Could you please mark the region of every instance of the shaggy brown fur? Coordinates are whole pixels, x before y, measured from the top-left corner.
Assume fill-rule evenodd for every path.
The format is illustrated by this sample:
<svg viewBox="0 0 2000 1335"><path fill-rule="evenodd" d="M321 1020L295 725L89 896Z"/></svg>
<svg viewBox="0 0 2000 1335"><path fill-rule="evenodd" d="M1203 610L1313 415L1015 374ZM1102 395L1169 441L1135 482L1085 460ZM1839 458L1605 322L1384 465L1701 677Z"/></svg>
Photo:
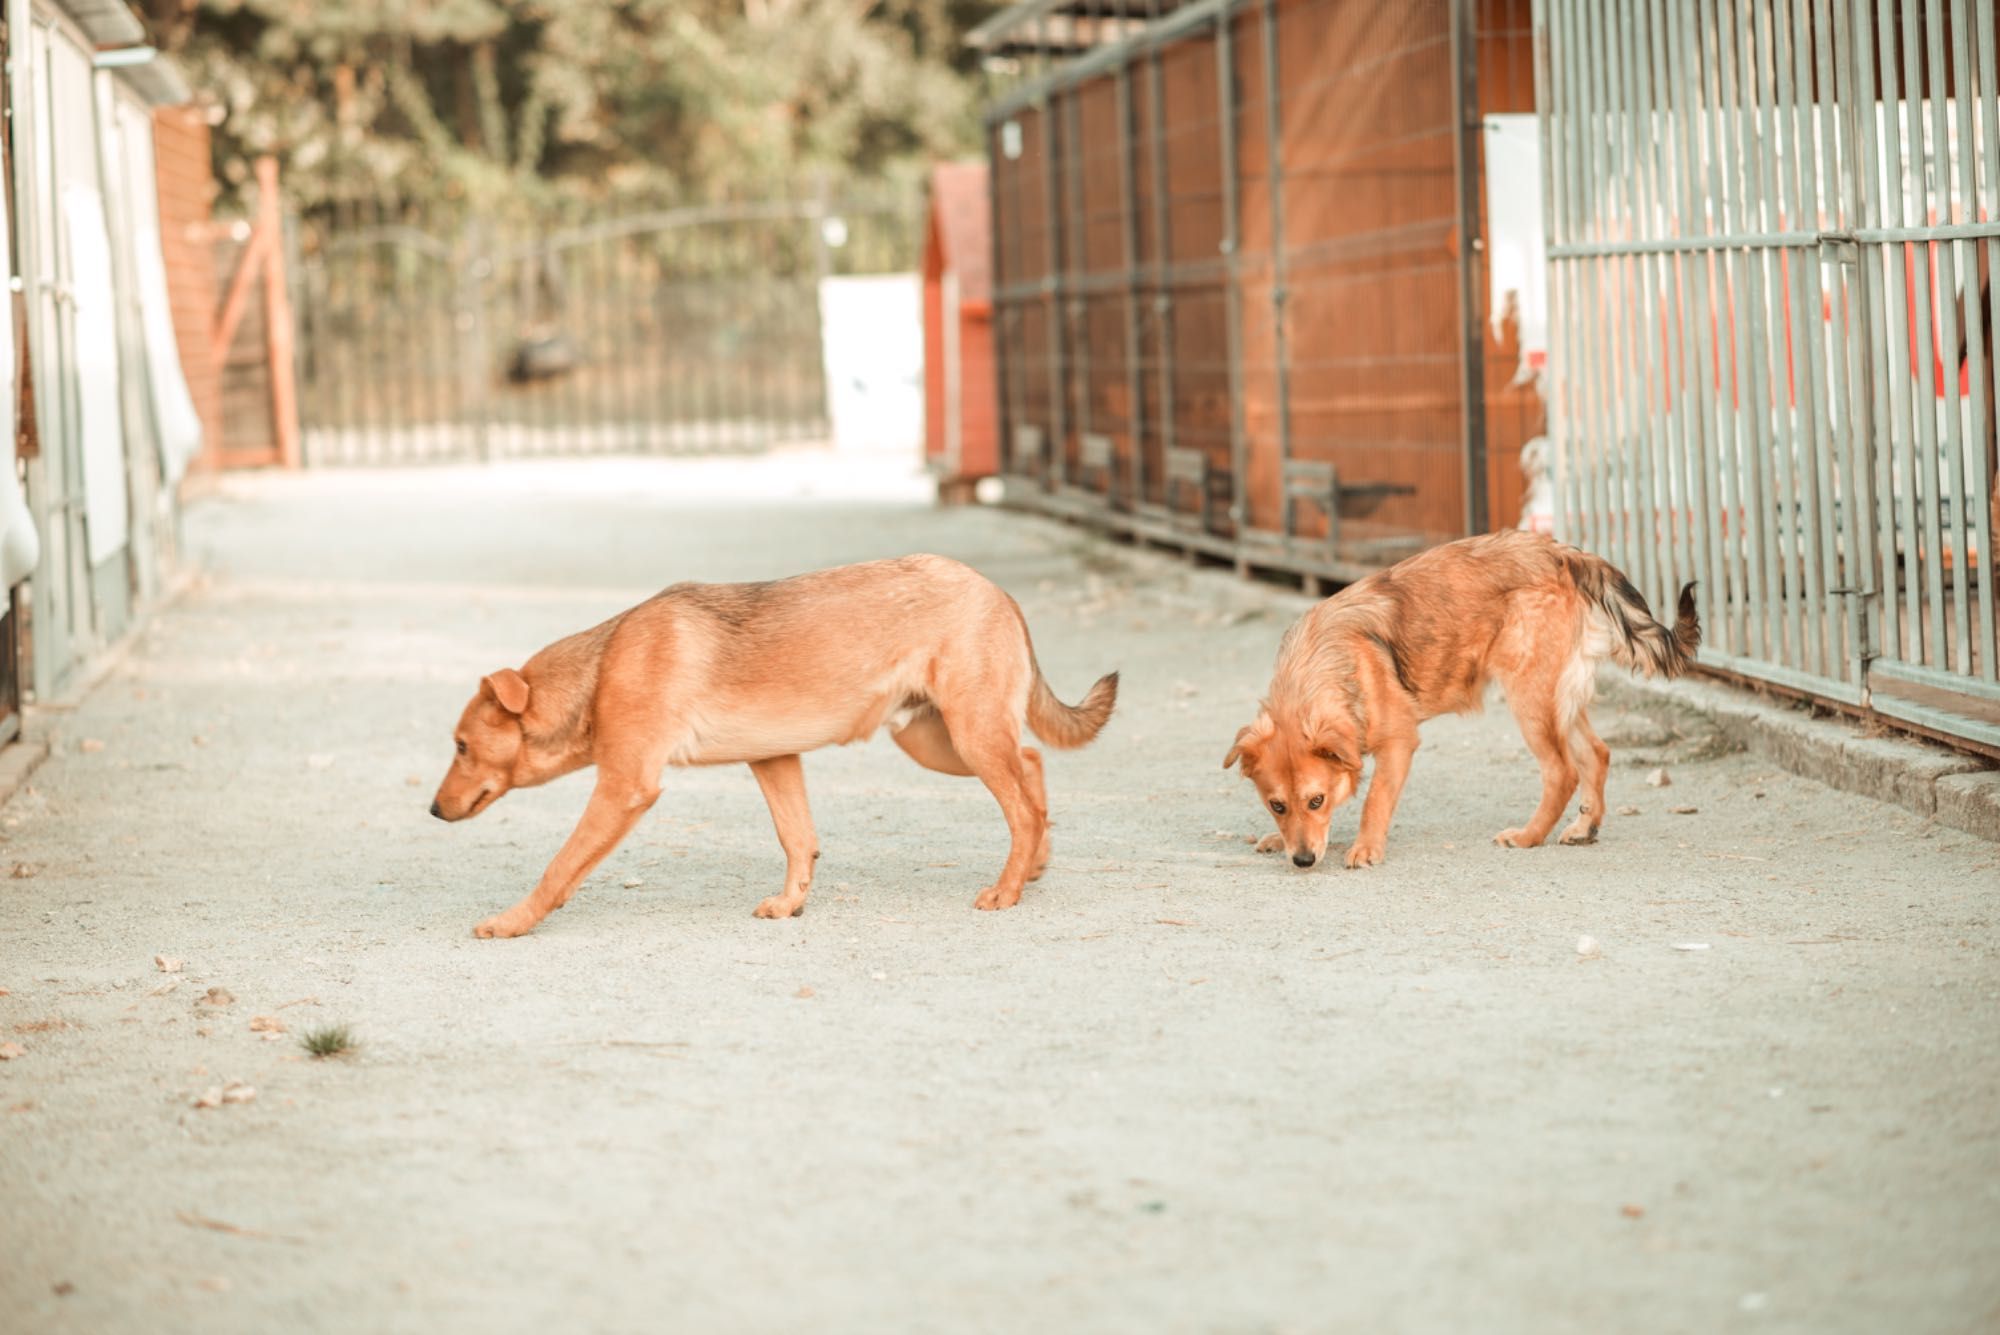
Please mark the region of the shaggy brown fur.
<svg viewBox="0 0 2000 1335"><path fill-rule="evenodd" d="M1542 800L1527 825L1494 836L1504 846L1531 847L1542 843L1583 779L1580 813L1560 838L1566 844L1593 842L1602 824L1609 752L1586 718L1597 662L1607 657L1645 673L1675 676L1686 670L1700 639L1691 584L1682 589L1673 630L1654 620L1644 599L1621 573L1601 559L1537 534L1509 531L1454 542L1427 551L1343 590L1306 613L1284 636L1270 688L1257 719L1240 731L1223 764L1239 764L1276 820L1279 832L1258 846L1268 852L1282 845L1301 868L1324 858L1331 812L1357 791L1364 755L1377 760L1356 839L1344 855L1347 867L1375 865L1384 857L1389 824L1418 743L1418 724L1438 714L1478 710L1488 681L1499 682L1543 774Z"/></svg>
<svg viewBox="0 0 2000 1335"><path fill-rule="evenodd" d="M615 618L542 649L520 669L504 668L484 678L455 731L458 754L436 795L431 812L448 821L475 816L512 788L537 785L594 763L598 782L577 827L526 899L475 928L480 937L520 936L565 901L658 798L666 766L748 763L767 800L787 862L786 888L758 904L758 917L795 916L803 911L819 851L804 788L801 752L863 740L885 725L905 752L928 769L981 778L1000 804L1013 839L1001 876L974 901L980 909L1010 908L1048 862L1047 813L1040 752L1019 744L1023 721L1051 747L1078 748L1097 736L1116 703L1117 673L1100 678L1078 707L1063 705L1042 678L1018 604L984 577L945 557L914 556L832 569L771 583L675 586Z"/></svg>

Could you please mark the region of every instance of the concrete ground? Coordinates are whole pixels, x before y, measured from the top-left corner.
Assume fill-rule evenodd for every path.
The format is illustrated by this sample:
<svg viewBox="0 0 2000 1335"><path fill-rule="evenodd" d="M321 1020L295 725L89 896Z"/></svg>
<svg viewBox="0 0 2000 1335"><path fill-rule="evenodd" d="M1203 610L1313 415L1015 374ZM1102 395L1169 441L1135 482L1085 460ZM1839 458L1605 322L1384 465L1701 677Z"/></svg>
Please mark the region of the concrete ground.
<svg viewBox="0 0 2000 1335"><path fill-rule="evenodd" d="M1973 1331L2000 1324L2000 847L1783 773L1702 733L1599 710L1615 755L1611 820L1598 846L1503 852L1487 838L1531 809L1537 775L1504 710L1431 724L1380 869L1299 873L1247 846L1268 824L1221 756L1264 686L1278 636L1302 601L1003 512L927 509L915 480L794 458L737 464L599 463L235 479L188 514L188 546L209 573L58 728L54 755L0 816L0 1039L19 1053L0 1065L0 1329L29 1331L960 1330ZM742 768L670 774L663 802L569 906L521 941L474 941L469 929L529 887L584 805L587 777L513 794L474 823L445 827L425 812L475 678L678 579L743 579L923 548L964 558L1020 596L1051 681L1072 700L1104 669L1124 670L1120 711L1095 746L1048 759L1056 861L1014 912L970 908L1005 854L1002 818L979 786L916 769L886 739L806 759L824 858L806 916L761 922L749 910L780 884L782 860L753 780ZM316 1062L295 1041L325 1023L351 1026L358 1049ZM193 1107L239 1081L254 1099Z"/></svg>

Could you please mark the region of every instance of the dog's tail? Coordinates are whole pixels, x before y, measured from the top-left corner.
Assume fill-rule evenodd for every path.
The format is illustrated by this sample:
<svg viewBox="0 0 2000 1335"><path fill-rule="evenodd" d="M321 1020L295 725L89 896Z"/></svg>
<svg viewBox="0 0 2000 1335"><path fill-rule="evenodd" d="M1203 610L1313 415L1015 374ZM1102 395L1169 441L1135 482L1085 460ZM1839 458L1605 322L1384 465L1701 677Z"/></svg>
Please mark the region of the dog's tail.
<svg viewBox="0 0 2000 1335"><path fill-rule="evenodd" d="M1692 665L1694 653L1702 640L1694 599L1694 582L1684 585L1679 593L1676 620L1671 629L1655 619L1644 597L1621 572L1600 557L1581 552L1564 552L1564 561L1578 592L1605 614L1613 633L1612 656L1623 665L1652 675L1679 676Z"/></svg>
<svg viewBox="0 0 2000 1335"><path fill-rule="evenodd" d="M1099 679L1076 707L1065 704L1054 694L1036 663L1027 710L1027 721L1034 733L1047 745L1060 749L1078 748L1095 739L1112 714L1116 699L1119 676L1116 670Z"/></svg>

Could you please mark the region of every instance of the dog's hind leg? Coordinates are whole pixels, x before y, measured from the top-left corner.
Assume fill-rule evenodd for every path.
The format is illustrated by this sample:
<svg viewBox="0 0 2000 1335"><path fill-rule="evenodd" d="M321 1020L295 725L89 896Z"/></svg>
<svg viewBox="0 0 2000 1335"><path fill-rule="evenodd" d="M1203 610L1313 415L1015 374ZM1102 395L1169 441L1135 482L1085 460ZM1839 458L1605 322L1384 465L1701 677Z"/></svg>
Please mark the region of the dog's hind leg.
<svg viewBox="0 0 2000 1335"><path fill-rule="evenodd" d="M1562 814L1576 788L1578 775L1568 749L1566 730L1557 721L1554 694L1545 687L1535 690L1530 683L1508 683L1509 701L1524 738L1540 763L1543 783L1541 801L1526 827L1502 831L1493 838L1498 845L1523 848L1539 846Z"/></svg>
<svg viewBox="0 0 2000 1335"><path fill-rule="evenodd" d="M753 912L760 918L782 918L802 915L811 885L818 848L807 797L800 756L792 754L749 763L767 802L787 861L785 891L762 900Z"/></svg>
<svg viewBox="0 0 2000 1335"><path fill-rule="evenodd" d="M599 780L580 820L531 893L513 907L478 924L474 934L480 938L515 937L528 932L552 911L564 905L584 879L617 845L660 796L657 781L642 783L600 772Z"/></svg>
<svg viewBox="0 0 2000 1335"><path fill-rule="evenodd" d="M1037 869L1047 833L1047 814L1038 761L1033 766L1024 758L1030 749L1021 747L1016 721L992 711L975 720L947 713L944 719L959 754L995 797L1009 826L1011 837L1010 853L998 879L975 898L975 907L984 910L1007 908L1018 903L1025 883Z"/></svg>
<svg viewBox="0 0 2000 1335"><path fill-rule="evenodd" d="M1023 747L1020 752L1029 796L1035 808L1042 813L1042 832L1036 857L1028 874L1028 881L1040 879L1052 856L1043 763L1040 751L1032 747Z"/></svg>
<svg viewBox="0 0 2000 1335"><path fill-rule="evenodd" d="M1565 845L1594 843L1605 816L1605 787L1609 765L1610 749L1594 732L1585 713L1579 712L1572 723L1567 738L1570 755L1581 775L1582 796L1578 817L1561 833L1560 842Z"/></svg>
<svg viewBox="0 0 2000 1335"><path fill-rule="evenodd" d="M971 777L974 772L954 746L953 739L942 718L934 709L925 709L904 726L891 734L897 745L919 764L938 772L959 776Z"/></svg>

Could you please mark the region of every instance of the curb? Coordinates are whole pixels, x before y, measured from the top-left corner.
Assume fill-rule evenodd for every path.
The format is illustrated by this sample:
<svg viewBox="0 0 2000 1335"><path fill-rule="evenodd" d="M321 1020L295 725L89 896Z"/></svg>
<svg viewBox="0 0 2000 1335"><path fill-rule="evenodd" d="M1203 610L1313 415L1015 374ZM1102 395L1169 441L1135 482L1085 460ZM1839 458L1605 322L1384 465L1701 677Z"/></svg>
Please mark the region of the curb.
<svg viewBox="0 0 2000 1335"><path fill-rule="evenodd" d="M1608 670L1600 674L1599 693L1610 702L1651 715L1692 712L1713 724L1725 739L1796 774L1842 791L1891 803L1964 832L2000 842L2000 771L1977 758L1902 736L1871 736L1843 718L1815 718L1804 708L1784 705L1737 688L1699 680L1665 682L1634 678Z"/></svg>
<svg viewBox="0 0 2000 1335"><path fill-rule="evenodd" d="M50 745L45 735L29 735L29 725L24 716L24 730L22 735L0 749L0 807L4 807L26 786L29 779L50 754Z"/></svg>

